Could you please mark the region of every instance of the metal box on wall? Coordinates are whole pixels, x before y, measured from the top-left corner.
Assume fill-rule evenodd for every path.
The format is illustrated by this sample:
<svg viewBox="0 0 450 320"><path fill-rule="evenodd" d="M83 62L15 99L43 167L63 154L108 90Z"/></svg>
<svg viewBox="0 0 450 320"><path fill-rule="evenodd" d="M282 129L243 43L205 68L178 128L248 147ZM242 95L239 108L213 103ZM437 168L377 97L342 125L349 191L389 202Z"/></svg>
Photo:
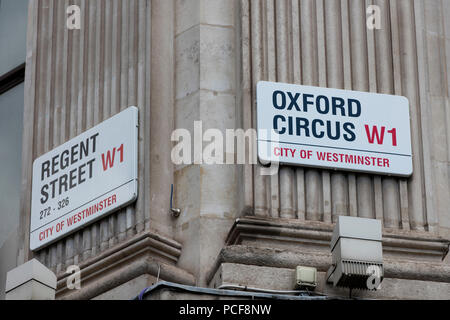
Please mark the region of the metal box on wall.
<svg viewBox="0 0 450 320"><path fill-rule="evenodd" d="M382 239L382 234L381 221L373 219L339 216L331 239L332 265L329 270L327 276L327 280L335 286L363 289L376 289L382 280L383 276Z"/></svg>

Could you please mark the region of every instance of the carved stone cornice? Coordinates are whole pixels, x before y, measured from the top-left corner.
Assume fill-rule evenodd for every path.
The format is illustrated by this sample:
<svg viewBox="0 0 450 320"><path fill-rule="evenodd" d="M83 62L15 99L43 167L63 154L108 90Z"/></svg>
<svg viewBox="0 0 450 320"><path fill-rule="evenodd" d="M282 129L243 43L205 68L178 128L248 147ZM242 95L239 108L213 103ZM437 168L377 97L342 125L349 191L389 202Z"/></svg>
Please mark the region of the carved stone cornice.
<svg viewBox="0 0 450 320"><path fill-rule="evenodd" d="M320 250L322 249L328 252L333 228L333 224L321 222L305 221L290 219L256 218L257 217L244 217L236 220L228 235L226 242L227 245L252 244L250 245L260 247L291 248L294 250L305 250L309 249ZM432 233L420 231L410 231L398 230L383 228L383 252L387 257L425 260L436 261L441 261L447 254L449 248L450 240L438 237Z"/></svg>
<svg viewBox="0 0 450 320"><path fill-rule="evenodd" d="M321 272L326 272L331 264L331 253L323 251L295 251L287 249L248 246L246 245L231 245L222 249L215 263L207 276L207 282L210 283L220 266L224 263L231 263L279 268L294 269L300 265L314 267ZM421 262L409 260L386 258L384 260L384 270L386 278L391 278L411 280L433 281L438 282L450 283L450 265L442 263L426 262Z"/></svg>
<svg viewBox="0 0 450 320"><path fill-rule="evenodd" d="M193 275L182 269L175 266L181 253L181 244L171 239L147 231L139 234L122 243L117 245L94 257L83 262L79 265L81 272L81 290L71 290L67 289L66 285L68 274L62 273L58 274L57 293L56 299L91 299L101 294L133 279L143 274L147 274L155 276L159 275L160 279L190 285L195 284L195 279Z"/></svg>

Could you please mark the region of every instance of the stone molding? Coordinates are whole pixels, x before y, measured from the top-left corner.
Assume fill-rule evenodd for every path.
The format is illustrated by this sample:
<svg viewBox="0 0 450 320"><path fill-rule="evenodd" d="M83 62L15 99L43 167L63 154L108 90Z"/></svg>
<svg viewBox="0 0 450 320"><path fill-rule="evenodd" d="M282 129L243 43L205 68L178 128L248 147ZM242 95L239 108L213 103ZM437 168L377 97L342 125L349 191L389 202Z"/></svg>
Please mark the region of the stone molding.
<svg viewBox="0 0 450 320"><path fill-rule="evenodd" d="M229 263L222 263L209 285L212 288L242 288L242 290L256 291L263 290L280 290L284 292L288 291L299 290L296 286L296 270L289 268L281 268L260 266ZM448 295L450 291L450 283L446 282L425 281L404 279L385 278L381 285L381 289L376 291L362 290L353 290L351 294L352 298L361 299L376 299L429 300L443 300L448 299ZM326 283L326 272L318 271L317 276L318 282L314 292L320 294L333 298L338 298L349 297L349 288L335 287L331 284Z"/></svg>
<svg viewBox="0 0 450 320"><path fill-rule="evenodd" d="M218 269L224 263L233 263L247 265L294 269L299 265L313 267L317 268L321 272L326 272L331 264L331 254L315 250L301 252L292 250L260 247L255 247L243 245L231 245L224 248L219 255L214 266L207 275L207 282L211 283ZM411 260L404 260L385 258L384 263L385 278L390 278L441 282L450 283L450 266L442 263L424 262L419 262Z"/></svg>
<svg viewBox="0 0 450 320"><path fill-rule="evenodd" d="M177 267L176 264L181 253L181 245L175 241L151 232L144 232L108 250L97 256L83 262L79 266L81 270L81 290L71 290L67 289L66 285L68 274L62 273L58 274L58 278L56 299L83 299L91 299L101 294L133 279L143 274L150 274L163 280L192 285L196 282L194 276L188 272Z"/></svg>
<svg viewBox="0 0 450 320"><path fill-rule="evenodd" d="M236 220L228 235L226 242L227 245L235 245L252 243L257 242L257 246L270 247L280 244L282 247L291 246L297 246L302 249L308 249L308 247L314 247L314 249L324 249L328 250L333 228L333 224L329 223L288 219L280 219L248 217L244 217ZM383 252L390 257L436 261L440 261L444 259L449 249L450 241L439 237L432 233L420 231L406 231L383 228Z"/></svg>
<svg viewBox="0 0 450 320"><path fill-rule="evenodd" d="M220 253L214 265L206 277L209 284L222 263L233 263L249 265L294 269L299 265L315 267L320 271L326 272L331 264L331 255L329 247L333 228L332 223L253 217L243 217L236 220L227 237L225 246ZM383 233L383 248L385 272L386 277L402 279L432 281L450 283L450 265L441 262L447 254L450 242L431 233L426 232L393 230L384 228Z"/></svg>

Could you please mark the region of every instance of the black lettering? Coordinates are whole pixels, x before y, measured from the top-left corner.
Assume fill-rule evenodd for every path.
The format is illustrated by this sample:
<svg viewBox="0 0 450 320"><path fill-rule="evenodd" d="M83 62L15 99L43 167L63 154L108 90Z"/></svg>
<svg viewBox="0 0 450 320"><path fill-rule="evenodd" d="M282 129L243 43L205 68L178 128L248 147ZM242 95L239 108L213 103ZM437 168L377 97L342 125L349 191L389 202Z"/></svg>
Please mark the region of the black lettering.
<svg viewBox="0 0 450 320"><path fill-rule="evenodd" d="M285 92L279 91L275 91L273 94L273 106L277 109L281 110L285 109L286 105L286 97L284 93ZM278 100L277 96L280 95L281 95L281 105L278 105Z"/></svg>
<svg viewBox="0 0 450 320"><path fill-rule="evenodd" d="M303 110L304 112L308 112L308 105L312 105L315 103L312 101L307 99L312 98L314 98L315 97L311 94L303 94Z"/></svg>
<svg viewBox="0 0 450 320"><path fill-rule="evenodd" d="M52 175L53 175L59 172L58 168L57 167L59 163L59 155L57 155L52 158ZM56 166L56 170L55 168Z"/></svg>
<svg viewBox="0 0 450 320"><path fill-rule="evenodd" d="M300 96L300 93L296 93L293 97L291 92L287 92L288 96L290 100L290 103L287 110L293 110L291 109L295 107L295 108L297 111L301 111L299 105L298 107L297 101Z"/></svg>
<svg viewBox="0 0 450 320"><path fill-rule="evenodd" d="M45 178L48 178L50 174L50 169L49 171L50 165L50 161L46 161L43 163L42 164L41 177L41 181L45 180L44 179L44 173L46 176Z"/></svg>
<svg viewBox="0 0 450 320"><path fill-rule="evenodd" d="M86 181L87 180L82 178L82 177L86 172L82 169L87 165L85 164L81 165L78 169L78 185Z"/></svg>
<svg viewBox="0 0 450 320"><path fill-rule="evenodd" d="M68 187L67 184L67 174L63 174L65 175L60 176L59 181L59 194L61 195L63 191L62 190L63 186L64 188L64 192L67 192Z"/></svg>
<svg viewBox="0 0 450 320"><path fill-rule="evenodd" d="M309 129L309 123L308 119L304 118L296 118L296 132L298 136L301 136L301 130L303 129L305 133L305 136L308 137L310 136Z"/></svg>
<svg viewBox="0 0 450 320"><path fill-rule="evenodd" d="M75 157L78 155L78 151L75 149L78 148L78 144L77 144L71 147L71 164L73 164L77 162L79 160Z"/></svg>
<svg viewBox="0 0 450 320"><path fill-rule="evenodd" d="M355 129L355 127L353 123L346 122L348 123L344 123L343 128L346 133L343 135L345 140L350 142L355 141L356 137L356 136L353 130Z"/></svg>
<svg viewBox="0 0 450 320"><path fill-rule="evenodd" d="M76 180L76 176L75 174L77 171L77 169L73 169L75 170L71 170L70 173L69 185L69 189L71 189L75 187L76 187L76 183L73 182Z"/></svg>
<svg viewBox="0 0 450 320"><path fill-rule="evenodd" d="M278 120L281 120L282 122L286 122L286 120L284 116L280 115L276 115L273 120L273 127L275 131L279 134L284 134L286 132L286 128L284 127L280 130L278 126Z"/></svg>
<svg viewBox="0 0 450 320"><path fill-rule="evenodd" d="M80 142L80 160L84 159L83 158L83 156L87 157L89 154L89 139L86 139L86 142Z"/></svg>
<svg viewBox="0 0 450 320"><path fill-rule="evenodd" d="M359 117L361 114L361 104L358 100L354 99L349 99L348 101L349 117ZM356 111L354 111L352 105L355 104L356 104Z"/></svg>
<svg viewBox="0 0 450 320"><path fill-rule="evenodd" d="M337 121L335 126L336 128L336 132L334 136L333 137L332 130L332 125L331 121L327 121L327 132L328 138L334 140L338 140L340 136L340 123L341 122Z"/></svg>
<svg viewBox="0 0 450 320"><path fill-rule="evenodd" d="M341 98L336 97L332 97L332 111L333 115L337 115L337 109L340 109L341 111L341 115L344 116L346 115L344 106L345 104L345 100Z"/></svg>
<svg viewBox="0 0 450 320"><path fill-rule="evenodd" d="M91 179L93 174L93 164L95 161L95 159L90 160L88 163L87 161L87 165L89 166L89 179Z"/></svg>
<svg viewBox="0 0 450 320"><path fill-rule="evenodd" d="M323 138L325 134L323 130L322 129L320 133L317 132L317 125L320 124L320 126L324 126L324 122L323 121L319 119L316 119L312 121L312 133L315 138Z"/></svg>
<svg viewBox="0 0 450 320"><path fill-rule="evenodd" d="M69 165L69 152L68 150L64 150L61 155L60 164L60 166L62 170L66 169Z"/></svg>
<svg viewBox="0 0 450 320"><path fill-rule="evenodd" d="M56 179L50 182L50 183L52 191L52 199L55 198L55 185L58 180L59 179Z"/></svg>
<svg viewBox="0 0 450 320"><path fill-rule="evenodd" d="M91 139L93 143L93 148L92 152L95 153L96 151L96 140L99 135L99 133L97 133L91 137Z"/></svg>
<svg viewBox="0 0 450 320"><path fill-rule="evenodd" d="M43 196L40 200L41 204L45 204L47 202L48 198L48 192L45 190L48 190L48 186L47 184L45 185L41 188L41 195Z"/></svg>
<svg viewBox="0 0 450 320"><path fill-rule="evenodd" d="M288 133L289 135L293 135L293 117L288 117Z"/></svg>
<svg viewBox="0 0 450 320"><path fill-rule="evenodd" d="M316 98L316 104L317 112L321 114L325 114L329 113L329 101L327 97L321 95ZM321 105L320 101L323 100L324 100L325 104L324 106L325 108L323 111Z"/></svg>

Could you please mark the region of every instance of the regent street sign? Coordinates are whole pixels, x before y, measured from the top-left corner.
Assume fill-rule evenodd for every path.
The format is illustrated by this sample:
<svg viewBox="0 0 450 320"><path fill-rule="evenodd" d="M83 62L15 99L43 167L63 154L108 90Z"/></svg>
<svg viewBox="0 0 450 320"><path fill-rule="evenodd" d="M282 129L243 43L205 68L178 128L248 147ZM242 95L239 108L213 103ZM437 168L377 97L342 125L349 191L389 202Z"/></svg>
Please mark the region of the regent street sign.
<svg viewBox="0 0 450 320"><path fill-rule="evenodd" d="M36 159L33 164L32 196L30 238L30 250L37 250L92 223L97 220L134 201L137 197L137 186L138 114L138 108L130 107Z"/></svg>
<svg viewBox="0 0 450 320"><path fill-rule="evenodd" d="M399 96L289 84L261 81L257 85L258 158L262 163L277 162L283 164L363 172L408 177L413 173L409 105L407 98Z"/></svg>

